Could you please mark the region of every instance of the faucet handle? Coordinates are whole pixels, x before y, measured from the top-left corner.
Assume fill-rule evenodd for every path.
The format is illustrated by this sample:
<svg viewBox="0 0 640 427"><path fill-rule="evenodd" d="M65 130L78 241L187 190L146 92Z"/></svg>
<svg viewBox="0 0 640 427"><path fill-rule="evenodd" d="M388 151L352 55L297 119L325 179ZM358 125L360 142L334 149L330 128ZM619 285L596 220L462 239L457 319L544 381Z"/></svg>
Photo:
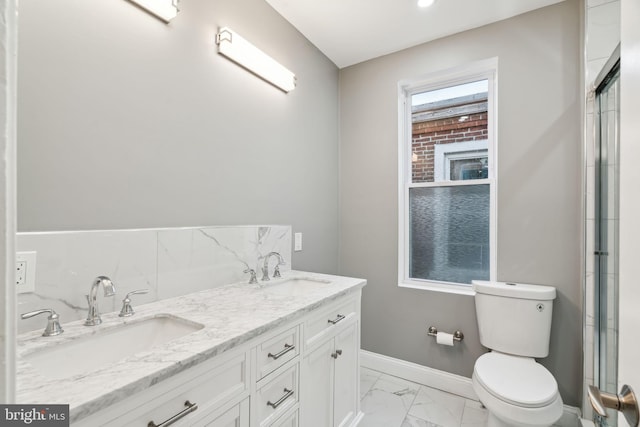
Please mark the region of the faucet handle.
<svg viewBox="0 0 640 427"><path fill-rule="evenodd" d="M149 289L138 289L140 290L135 290L130 292L126 294L125 299L127 299L132 295L143 294L147 294L149 291Z"/></svg>
<svg viewBox="0 0 640 427"><path fill-rule="evenodd" d="M51 313L48 317L48 322L42 336L55 336L60 334L64 332L59 322L59 315L52 309L41 309L21 314L21 319L27 319L43 313Z"/></svg>
<svg viewBox="0 0 640 427"><path fill-rule="evenodd" d="M282 265L286 264L284 262L281 264L280 263L275 266L274 272L273 274L273 278L280 278L281 276L279 266Z"/></svg>
<svg viewBox="0 0 640 427"><path fill-rule="evenodd" d="M131 305L130 295L145 294L149 292L149 289L138 289L140 290L135 290L128 293L126 295L122 302L124 302L118 317L127 317L131 316L135 313Z"/></svg>
<svg viewBox="0 0 640 427"><path fill-rule="evenodd" d="M280 269L279 267L287 264L283 257L279 254L278 255L278 261L274 269L273 278L280 278L281 276Z"/></svg>
<svg viewBox="0 0 640 427"><path fill-rule="evenodd" d="M250 268L248 268L244 270L244 273L249 273L250 275L249 285L250 284L254 284L258 283L255 270Z"/></svg>

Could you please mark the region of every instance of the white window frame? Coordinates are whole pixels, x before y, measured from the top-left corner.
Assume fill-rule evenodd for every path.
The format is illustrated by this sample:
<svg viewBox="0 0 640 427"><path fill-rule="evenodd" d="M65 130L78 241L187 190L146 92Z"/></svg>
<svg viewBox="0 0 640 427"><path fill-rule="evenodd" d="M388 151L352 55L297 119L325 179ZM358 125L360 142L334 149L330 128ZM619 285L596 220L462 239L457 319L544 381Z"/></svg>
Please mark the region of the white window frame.
<svg viewBox="0 0 640 427"><path fill-rule="evenodd" d="M454 283L412 278L409 277L410 252L409 192L410 188L489 184L490 192L490 216L489 220L490 234L489 240L490 250L490 280L496 280L497 269L497 140L498 58L492 58L466 65L433 73L419 79L401 81L398 85L399 160L398 199L399 206L398 227L398 285L402 287L469 295L475 294L469 284ZM411 97L415 94L487 79L488 83L487 130L487 145L489 162L487 179L412 183L412 149Z"/></svg>
<svg viewBox="0 0 640 427"><path fill-rule="evenodd" d="M484 157L477 153L486 150L489 141L485 139L484 140L470 141L435 145L434 150L434 180L439 182L449 180L450 174L450 160L465 158L469 158Z"/></svg>

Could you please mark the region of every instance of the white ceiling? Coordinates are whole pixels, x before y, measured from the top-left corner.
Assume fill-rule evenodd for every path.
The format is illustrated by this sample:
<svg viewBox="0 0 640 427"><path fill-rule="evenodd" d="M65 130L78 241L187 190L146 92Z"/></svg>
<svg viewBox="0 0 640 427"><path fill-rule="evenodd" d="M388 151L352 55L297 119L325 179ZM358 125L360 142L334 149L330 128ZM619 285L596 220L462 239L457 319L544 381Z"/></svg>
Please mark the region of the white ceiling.
<svg viewBox="0 0 640 427"><path fill-rule="evenodd" d="M564 0L437 0L433 6L423 9L417 7L417 0L265 0L302 33L340 68L351 65L449 35L481 26L559 2Z"/></svg>

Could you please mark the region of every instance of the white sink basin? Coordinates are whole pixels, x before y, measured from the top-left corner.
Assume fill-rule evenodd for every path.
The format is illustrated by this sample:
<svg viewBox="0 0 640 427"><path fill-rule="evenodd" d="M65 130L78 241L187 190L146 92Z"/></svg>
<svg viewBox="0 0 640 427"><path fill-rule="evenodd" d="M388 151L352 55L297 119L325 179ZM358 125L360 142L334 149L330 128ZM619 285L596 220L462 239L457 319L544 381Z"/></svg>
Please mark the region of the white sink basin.
<svg viewBox="0 0 640 427"><path fill-rule="evenodd" d="M332 283L329 281L305 278L291 278L281 282L265 285L263 289L267 292L279 295L288 296L298 296L310 293L322 288L329 286Z"/></svg>
<svg viewBox="0 0 640 427"><path fill-rule="evenodd" d="M161 315L144 320L120 325L109 329L99 330L95 333L80 337L72 341L45 348L25 356L25 360L31 364L41 375L53 379L60 379L91 372L110 363L119 361L140 352L181 337L201 329L203 325L169 315Z"/></svg>

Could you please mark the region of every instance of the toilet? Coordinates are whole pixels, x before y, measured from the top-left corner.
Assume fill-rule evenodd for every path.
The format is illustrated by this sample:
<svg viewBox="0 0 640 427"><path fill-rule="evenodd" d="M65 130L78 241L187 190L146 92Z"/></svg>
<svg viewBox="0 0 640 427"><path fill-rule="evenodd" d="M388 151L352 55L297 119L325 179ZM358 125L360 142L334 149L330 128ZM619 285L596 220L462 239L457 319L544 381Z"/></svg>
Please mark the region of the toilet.
<svg viewBox="0 0 640 427"><path fill-rule="evenodd" d="M534 359L548 356L553 304L556 294L555 288L548 286L481 281L472 281L481 343L491 350L476 360L472 377L472 385L481 402L489 412L488 427L547 427L558 421L563 412L563 405L555 377Z"/></svg>

